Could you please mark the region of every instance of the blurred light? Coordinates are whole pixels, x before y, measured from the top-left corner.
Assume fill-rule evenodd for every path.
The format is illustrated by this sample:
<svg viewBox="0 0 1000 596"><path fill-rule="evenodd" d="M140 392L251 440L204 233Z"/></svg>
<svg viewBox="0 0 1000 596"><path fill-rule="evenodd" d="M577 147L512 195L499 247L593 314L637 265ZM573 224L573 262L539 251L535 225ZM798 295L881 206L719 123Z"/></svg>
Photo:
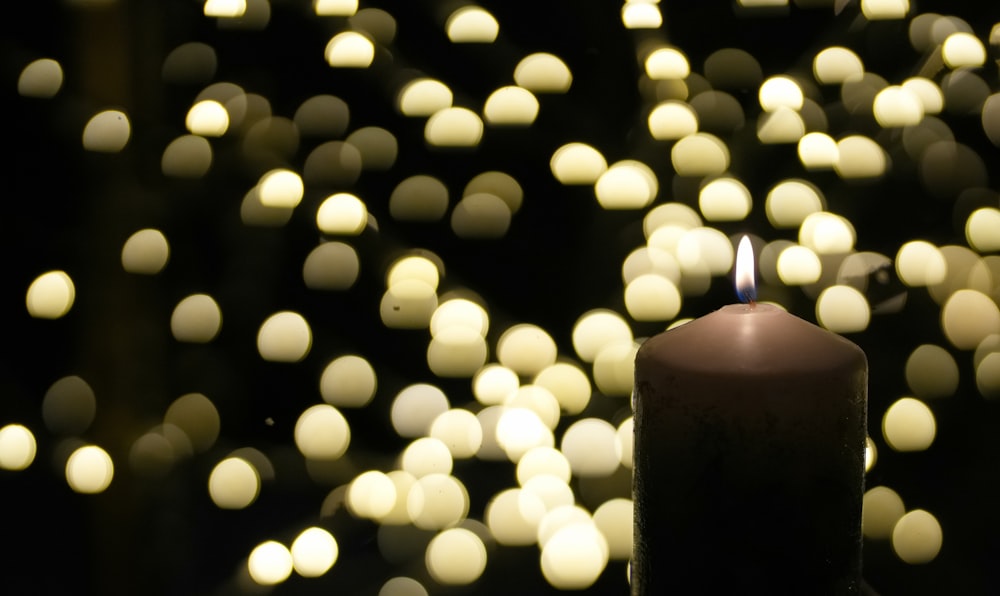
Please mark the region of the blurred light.
<svg viewBox="0 0 1000 596"><path fill-rule="evenodd" d="M502 404L510 394L518 389L520 382L518 374L508 367L495 363L484 365L473 377L473 392L477 401L485 406Z"/></svg>
<svg viewBox="0 0 1000 596"><path fill-rule="evenodd" d="M1000 351L992 351L981 358L976 365L975 370L976 385L978 390L983 397L991 400L1000 398Z"/></svg>
<svg viewBox="0 0 1000 596"><path fill-rule="evenodd" d="M444 392L436 386L424 383L416 383L403 388L396 396L392 403L390 414L393 427L400 436L406 439L428 435L434 419L439 415L449 409L449 401Z"/></svg>
<svg viewBox="0 0 1000 596"><path fill-rule="evenodd" d="M822 291L817 299L816 306L816 317L820 325L833 332L842 334L862 332L867 328L871 318L871 310L867 300L863 294L854 287L842 285L837 285L826 288Z"/></svg>
<svg viewBox="0 0 1000 596"><path fill-rule="evenodd" d="M803 219L799 232L799 243L820 255L839 254L845 254L853 251L856 239L856 231L849 220L841 216L828 212L823 211L809 214Z"/></svg>
<svg viewBox="0 0 1000 596"><path fill-rule="evenodd" d="M457 237L464 238L473 238L494 239L503 237L507 232L511 223L512 213L509 205L502 199L493 194L485 193L475 193L463 197L456 205L451 215L451 227Z"/></svg>
<svg viewBox="0 0 1000 596"><path fill-rule="evenodd" d="M949 342L959 350L973 350L990 335L1000 333L1000 307L987 295L975 290L963 289L952 294L943 305L941 312L941 326Z"/></svg>
<svg viewBox="0 0 1000 596"><path fill-rule="evenodd" d="M538 474L528 479L522 487L525 491L534 493L542 499L547 512L563 506L572 506L575 502L575 494L569 484L554 476L547 474Z"/></svg>
<svg viewBox="0 0 1000 596"><path fill-rule="evenodd" d="M377 596L428 596L428 592L420 582L412 578L400 576L389 579L383 584Z"/></svg>
<svg viewBox="0 0 1000 596"><path fill-rule="evenodd" d="M218 65L218 58L214 49L210 45L199 42L188 42L178 46L171 51L164 60L162 68L163 80L168 83L179 84L193 84L206 83L214 78Z"/></svg>
<svg viewBox="0 0 1000 596"><path fill-rule="evenodd" d="M631 340L620 340L604 345L593 360L593 366L592 373L595 384L600 392L609 397L629 397L632 392L634 377L634 359L638 346Z"/></svg>
<svg viewBox="0 0 1000 596"><path fill-rule="evenodd" d="M487 525L499 544L510 546L524 546L536 543L538 527L546 512L546 506L537 494L518 488L510 488L502 491L493 496L487 504L484 516Z"/></svg>
<svg viewBox="0 0 1000 596"><path fill-rule="evenodd" d="M596 527L602 534L607 542L609 558L617 560L629 560L633 553L633 519L634 505L632 499L622 498L613 498L601 504L593 513L593 521Z"/></svg>
<svg viewBox="0 0 1000 596"><path fill-rule="evenodd" d="M525 126L534 122L538 114L539 108L538 100L529 90L516 86L506 86L498 89L490 94L485 103L483 111L486 122L495 125L508 125Z"/></svg>
<svg viewBox="0 0 1000 596"><path fill-rule="evenodd" d="M739 221L746 218L752 207L752 200L749 190L738 179L729 177L721 177L710 181L702 187L699 193L699 207L702 214L707 221Z"/></svg>
<svg viewBox="0 0 1000 596"><path fill-rule="evenodd" d="M869 435L866 437L865 458L865 473L871 471L878 459L878 451L874 442Z"/></svg>
<svg viewBox="0 0 1000 596"><path fill-rule="evenodd" d="M930 447L936 435L936 421L933 413L927 405L920 400L910 397L904 397L893 403L886 411L883 417L882 426L883 434L887 443L896 451L903 452L923 451Z"/></svg>
<svg viewBox="0 0 1000 596"><path fill-rule="evenodd" d="M487 552L482 540L473 532L464 528L451 528L438 533L428 544L425 557L425 564L430 575L437 582L446 585L467 585L479 579L485 569L487 561Z"/></svg>
<svg viewBox="0 0 1000 596"><path fill-rule="evenodd" d="M430 320L438 305L438 297L433 286L424 281L416 279L404 279L391 285L383 295L380 305L380 313L383 323L389 328L419 329L428 327Z"/></svg>
<svg viewBox="0 0 1000 596"><path fill-rule="evenodd" d="M822 265L818 256L808 247L797 245L793 245L781 251L778 257L777 266L777 272L781 281L787 285L805 285L817 282L821 277Z"/></svg>
<svg viewBox="0 0 1000 596"><path fill-rule="evenodd" d="M519 387L507 396L502 405L510 408L524 408L534 412L548 429L555 430L560 418L560 406L554 395L547 388L531 384L526 384Z"/></svg>
<svg viewBox="0 0 1000 596"><path fill-rule="evenodd" d="M581 590L592 586L608 564L609 548L606 540L593 524L573 524L558 530L548 541L542 549L541 556L541 568L546 579L553 587L563 590Z"/></svg>
<svg viewBox="0 0 1000 596"><path fill-rule="evenodd" d="M444 83L436 79L420 77L405 84L398 94L397 104L399 110L403 115L411 117L427 117L440 110L452 107L453 101L453 94L450 88Z"/></svg>
<svg viewBox="0 0 1000 596"><path fill-rule="evenodd" d="M371 39L362 33L354 31L344 31L333 36L328 42L324 51L324 56L328 64L333 67L350 68L367 68L372 64L375 54L375 48Z"/></svg>
<svg viewBox="0 0 1000 596"><path fill-rule="evenodd" d="M450 41L454 43L490 43L494 42L499 32L499 24L490 12L480 7L468 5L457 9L449 15L445 24L446 33Z"/></svg>
<svg viewBox="0 0 1000 596"><path fill-rule="evenodd" d="M396 504L398 497L395 484L389 476L382 472L375 470L369 470L360 474L351 481L347 491L345 502L350 512L357 517L369 519L378 519L390 513Z"/></svg>
<svg viewBox="0 0 1000 596"><path fill-rule="evenodd" d="M368 212L364 203L353 194L342 192L326 197L317 209L316 218L317 227L325 234L335 234L353 236L360 234L366 227L368 220Z"/></svg>
<svg viewBox="0 0 1000 596"><path fill-rule="evenodd" d="M67 460L65 468L66 479L71 489L79 493L89 494L102 493L110 484L114 475L114 467L112 459L105 450L95 445L85 445L74 450Z"/></svg>
<svg viewBox="0 0 1000 596"><path fill-rule="evenodd" d="M616 454L622 466L631 470L633 466L634 442L634 420L632 416L628 416L618 427L616 431L616 437L615 448Z"/></svg>
<svg viewBox="0 0 1000 596"><path fill-rule="evenodd" d="M788 179L780 182L771 188L767 195L765 203L765 210L770 223L777 228L795 228L801 226L807 217L813 214L825 210L824 199L821 191L811 183L805 180L795 179Z"/></svg>
<svg viewBox="0 0 1000 596"><path fill-rule="evenodd" d="M310 527L302 531L293 541L290 549L294 571L304 577L319 577L326 573L337 561L339 554L339 546L334 536L325 529L318 527Z"/></svg>
<svg viewBox="0 0 1000 596"><path fill-rule="evenodd" d="M516 466L516 475L518 483L522 486L533 477L540 474L548 474L556 477L568 483L571 478L572 472L570 463L562 451L550 446L538 446L530 449L523 454Z"/></svg>
<svg viewBox="0 0 1000 596"><path fill-rule="evenodd" d="M722 275L727 273L731 270L734 260L735 252L732 244L728 237L717 229L705 226L686 231L681 237L677 246L676 255L683 274L694 273L704 268L711 275Z"/></svg>
<svg viewBox="0 0 1000 596"><path fill-rule="evenodd" d="M892 535L894 526L905 513L904 503L898 494L893 490L885 486L877 486L867 490L864 495L862 510L862 530L865 537L870 539L881 540L889 539Z"/></svg>
<svg viewBox="0 0 1000 596"><path fill-rule="evenodd" d="M375 372L371 364L364 358L354 355L345 355L330 361L323 370L320 380L320 392L325 402L341 408L346 407L358 408L363 407L370 403L376 393L377 381Z"/></svg>
<svg viewBox="0 0 1000 596"><path fill-rule="evenodd" d="M483 440L483 430L478 418L470 411L459 408L453 408L438 415L432 423L430 430L430 437L438 439L446 445L454 459L464 459L472 457L478 452Z"/></svg>
<svg viewBox="0 0 1000 596"><path fill-rule="evenodd" d="M23 97L46 98L54 97L61 89L64 79L62 67L56 60L48 58L39 58L26 65L19 75L17 86L18 93Z"/></svg>
<svg viewBox="0 0 1000 596"><path fill-rule="evenodd" d="M228 113L222 104L214 100L202 100L192 106L186 117L186 126L189 132L196 135L216 137L221 136L229 129L229 118Z"/></svg>
<svg viewBox="0 0 1000 596"><path fill-rule="evenodd" d="M315 13L319 16L352 16L358 11L358 0L313 0Z"/></svg>
<svg viewBox="0 0 1000 596"><path fill-rule="evenodd" d="M985 207L974 210L969 216L965 224L965 236L970 246L980 253L984 253L1000 251L1000 209L989 207Z"/></svg>
<svg viewBox="0 0 1000 596"><path fill-rule="evenodd" d="M238 457L228 457L217 463L209 475L208 487L209 495L216 506L222 509L242 509L247 507L255 501L260 491L260 476L256 469L250 462Z"/></svg>
<svg viewBox="0 0 1000 596"><path fill-rule="evenodd" d="M453 147L472 147L478 145L482 137L483 131L483 122L475 112L463 107L447 107L434 112L428 119L425 126L424 137L427 143L432 146Z"/></svg>
<svg viewBox="0 0 1000 596"><path fill-rule="evenodd" d="M671 149L671 161L677 174L683 176L698 176L721 175L729 168L730 160L729 151L727 147L719 138L707 133L700 132L683 137L676 142Z"/></svg>
<svg viewBox="0 0 1000 596"><path fill-rule="evenodd" d="M360 262L356 251L350 245L340 242L331 241L322 243L313 248L307 256L303 264L302 275L306 287L316 290L346 290L352 287L357 280L360 268Z"/></svg>
<svg viewBox="0 0 1000 596"><path fill-rule="evenodd" d="M676 258L669 252L656 247L642 246L629 253L622 265L622 278L626 285L642 275L647 274L654 274L664 277L677 285L681 280L681 270Z"/></svg>
<svg viewBox="0 0 1000 596"><path fill-rule="evenodd" d="M484 307L471 300L462 298L451 298L438 305L430 321L430 330L432 337L445 330L454 327L458 327L470 330L480 336L485 337L489 328L489 316Z"/></svg>
<svg viewBox="0 0 1000 596"><path fill-rule="evenodd" d="M757 138L763 144L797 143L806 133L806 125L800 113L788 107L777 107L762 115L757 121Z"/></svg>
<svg viewBox="0 0 1000 596"><path fill-rule="evenodd" d="M817 81L823 84L838 84L853 80L860 80L864 73L864 66L860 57L852 50L846 47L835 46L824 49L817 53L813 61L813 73Z"/></svg>
<svg viewBox="0 0 1000 596"><path fill-rule="evenodd" d="M547 366L538 372L532 381L534 385L547 389L555 398L562 412L568 415L574 415L583 411L590 402L592 390L590 381L585 371L575 364L567 362L556 362Z"/></svg>
<svg viewBox="0 0 1000 596"><path fill-rule="evenodd" d="M902 82L902 88L915 96L918 100L922 108L923 114L936 114L940 113L944 105L944 99L943 94L939 86L933 80L921 77L911 77Z"/></svg>
<svg viewBox="0 0 1000 596"><path fill-rule="evenodd" d="M697 211L692 207L683 203L675 202L660 203L647 212L643 219L643 231L648 243L653 233L662 226L674 226L686 230L702 226L703 222Z"/></svg>
<svg viewBox="0 0 1000 596"><path fill-rule="evenodd" d="M300 203L304 194L304 187L301 177L295 172L285 169L273 169L264 174L258 181L259 197L261 204L267 207L275 207L294 208Z"/></svg>
<svg viewBox="0 0 1000 596"><path fill-rule="evenodd" d="M303 101L296 110L293 117L293 121L302 134L329 138L341 136L347 129L350 117L350 110L348 104L342 99L332 95L323 94L313 96Z"/></svg>
<svg viewBox="0 0 1000 596"><path fill-rule="evenodd" d="M904 86L888 86L877 93L874 99L873 110L875 118L880 125L885 128L911 126L918 124L924 116L923 104L918 96Z"/></svg>
<svg viewBox="0 0 1000 596"><path fill-rule="evenodd" d="M536 412L530 409L521 407L504 407L496 423L495 436L497 443L511 462L517 463L526 452L535 447L553 447L555 443L553 433Z"/></svg>
<svg viewBox="0 0 1000 596"><path fill-rule="evenodd" d="M428 222L440 220L446 213L449 201L449 193L447 187L438 178L426 175L414 175L403 180L393 189L389 201L389 208L390 214L394 219L402 221L421 221Z"/></svg>
<svg viewBox="0 0 1000 596"><path fill-rule="evenodd" d="M418 479L429 474L450 474L453 464L453 458L447 445L439 439L430 437L420 437L411 442L400 454L400 467Z"/></svg>
<svg viewBox="0 0 1000 596"><path fill-rule="evenodd" d="M667 278L655 273L647 273L638 276L626 284L624 291L624 300L627 311L632 318L638 321L668 321L674 318L680 311L682 300L680 292L674 282Z"/></svg>
<svg viewBox="0 0 1000 596"><path fill-rule="evenodd" d="M690 73L690 66L686 56L679 49L671 47L663 47L649 53L644 62L645 74L653 80L672 79L685 79Z"/></svg>
<svg viewBox="0 0 1000 596"><path fill-rule="evenodd" d="M956 392L959 382L959 371L957 363L950 353L942 347L931 344L922 344L912 351L907 360L905 367L905 378L910 389L916 397L927 399L949 397Z"/></svg>
<svg viewBox="0 0 1000 596"><path fill-rule="evenodd" d="M296 422L294 429L294 439L296 446L302 455L309 459L320 460L332 460L340 458L346 451L351 441L351 430L346 419L334 406L327 404L317 404L311 406L301 413Z"/></svg>
<svg viewBox="0 0 1000 596"><path fill-rule="evenodd" d="M913 287L926 286L942 282L947 276L947 266L944 258L939 249L931 243L920 240L905 242L898 250L895 261L896 272L905 285Z"/></svg>
<svg viewBox="0 0 1000 596"><path fill-rule="evenodd" d="M183 135L170 142L164 150L161 160L161 171L166 176L177 178L196 179L203 177L209 170L212 164L213 154L211 146L204 137L193 135Z"/></svg>
<svg viewBox="0 0 1000 596"><path fill-rule="evenodd" d="M124 149L131 136L131 125L128 117L125 113L115 110L107 110L94 115L87 123L83 131L82 142L85 150L106 153L116 153Z"/></svg>
<svg viewBox="0 0 1000 596"><path fill-rule="evenodd" d="M392 133L384 128L376 126L366 126L353 131L344 141L357 148L361 156L363 169L371 171L382 171L390 169L396 161L398 154L398 141Z"/></svg>
<svg viewBox="0 0 1000 596"><path fill-rule="evenodd" d="M37 450L37 443L33 433L26 426L11 423L0 428L0 469L15 471L24 470L33 463Z"/></svg>
<svg viewBox="0 0 1000 596"><path fill-rule="evenodd" d="M699 125L697 113L686 103L675 100L669 100L658 103L648 115L647 123L651 136L657 140L675 140L696 133Z"/></svg>
<svg viewBox="0 0 1000 596"><path fill-rule="evenodd" d="M909 11L909 0L860 0L861 8L863 15L870 20L895 19L903 19Z"/></svg>
<svg viewBox="0 0 1000 596"><path fill-rule="evenodd" d="M391 508L380 516L377 520L381 525L403 525L410 524L413 520L408 510L408 499L409 493L417 480L415 476L404 470L392 470L386 474L393 486L394 501Z"/></svg>
<svg viewBox="0 0 1000 596"><path fill-rule="evenodd" d="M164 424L171 425L181 430L189 441L192 449L200 453L207 452L215 443L219 435L221 424L220 415L215 405L204 395L200 393L187 393L174 400L168 407L163 418Z"/></svg>
<svg viewBox="0 0 1000 596"><path fill-rule="evenodd" d="M50 432L63 435L77 435L86 431L94 420L97 408L97 401L93 389L82 377L71 375L59 379L50 386L44 395L41 406L42 416L46 427Z"/></svg>
<svg viewBox="0 0 1000 596"><path fill-rule="evenodd" d="M560 449L565 455L571 466L573 474L578 477L606 477L616 471L621 463L616 451L617 430L612 424L600 418L589 417L575 421L566 429L561 440Z"/></svg>
<svg viewBox="0 0 1000 596"><path fill-rule="evenodd" d="M461 196L466 197L476 194L489 194L497 197L504 201L512 214L517 213L522 204L524 193L522 188L515 178L503 172L497 171L487 171L476 175L466 183Z"/></svg>
<svg viewBox="0 0 1000 596"><path fill-rule="evenodd" d="M626 2L623 6L621 12L622 21L626 29L655 29L661 27L663 21L661 12L658 5L654 3L636 2Z"/></svg>
<svg viewBox="0 0 1000 596"><path fill-rule="evenodd" d="M838 157L833 169L844 179L869 178L877 178L884 174L888 166L888 158L886 153L876 142L869 138L861 135L849 135L837 141Z"/></svg>
<svg viewBox="0 0 1000 596"><path fill-rule="evenodd" d="M573 142L561 146L553 153L550 163L551 172L559 182L565 185L587 185L594 184L607 169L608 165L603 155L594 147L585 143Z"/></svg>
<svg viewBox="0 0 1000 596"><path fill-rule="evenodd" d="M294 559L287 547L276 541L270 540L258 544L251 552L247 561L248 570L252 580L261 585L275 585L283 582L289 578L294 568Z"/></svg>
<svg viewBox="0 0 1000 596"><path fill-rule="evenodd" d="M987 52L981 41L974 34L967 32L956 32L949 35L944 41L941 47L942 58L946 66L953 69L960 68L976 68L984 65L987 57Z"/></svg>
<svg viewBox="0 0 1000 596"><path fill-rule="evenodd" d="M446 473L429 473L417 478L416 482L411 486L407 496L407 512L415 527L425 530L437 530L456 526L465 518L469 510L469 495L464 485L456 478Z"/></svg>
<svg viewBox="0 0 1000 596"><path fill-rule="evenodd" d="M170 249L166 238L160 230L150 228L146 228L133 233L124 243L121 254L121 260L124 270L130 273L152 275L159 273L165 266L169 259Z"/></svg>
<svg viewBox="0 0 1000 596"><path fill-rule="evenodd" d="M30 284L26 294L26 305L28 313L33 317L47 319L58 319L67 314L72 307L75 300L75 286L69 275L63 271L57 270L41 274Z"/></svg>
<svg viewBox="0 0 1000 596"><path fill-rule="evenodd" d="M528 376L536 374L556 361L557 353L557 346L551 335L539 326L526 323L520 323L507 328L500 336L497 341L496 351L499 362L519 374Z"/></svg>
<svg viewBox="0 0 1000 596"><path fill-rule="evenodd" d="M362 169L362 158L361 151L353 145L342 141L329 141L320 144L310 151L303 164L303 174L304 182L312 187L335 188L341 188L352 185L360 177Z"/></svg>
<svg viewBox="0 0 1000 596"><path fill-rule="evenodd" d="M605 209L613 210L624 209L640 209L649 205L657 195L659 188L659 184L656 175L649 166L641 162L633 160L624 160L613 164L599 176L594 186L595 193L598 203Z"/></svg>
<svg viewBox="0 0 1000 596"><path fill-rule="evenodd" d="M942 530L939 521L930 513L921 509L909 511L899 519L893 529L892 538L892 547L897 556L906 563L913 565L925 564L934 560L940 551L943 540Z"/></svg>
<svg viewBox="0 0 1000 596"><path fill-rule="evenodd" d="M761 108L766 112L771 112L781 108L789 108L796 111L802 108L804 97L802 90L795 80L786 76L772 76L764 81L761 85L758 92L758 98Z"/></svg>
<svg viewBox="0 0 1000 596"><path fill-rule="evenodd" d="M291 311L282 311L270 315L260 326L257 337L257 346L262 359L279 362L297 362L303 359L309 353L312 342L312 334L309 324L302 315Z"/></svg>
<svg viewBox="0 0 1000 596"><path fill-rule="evenodd" d="M817 132L808 132L798 140L797 154L804 167L809 170L822 170L834 168L840 159L838 143L834 139L825 133Z"/></svg>
<svg viewBox="0 0 1000 596"><path fill-rule="evenodd" d="M172 334L177 341L195 343L207 343L213 340L219 333L222 321L221 311L215 300L207 294L192 294L181 300L175 307L171 316L170 326Z"/></svg>
<svg viewBox="0 0 1000 596"><path fill-rule="evenodd" d="M551 508L542 519L539 525L537 536L537 545L543 549L550 538L556 534L560 529L573 524L584 524L593 525L593 520L589 512L579 505L570 504Z"/></svg>

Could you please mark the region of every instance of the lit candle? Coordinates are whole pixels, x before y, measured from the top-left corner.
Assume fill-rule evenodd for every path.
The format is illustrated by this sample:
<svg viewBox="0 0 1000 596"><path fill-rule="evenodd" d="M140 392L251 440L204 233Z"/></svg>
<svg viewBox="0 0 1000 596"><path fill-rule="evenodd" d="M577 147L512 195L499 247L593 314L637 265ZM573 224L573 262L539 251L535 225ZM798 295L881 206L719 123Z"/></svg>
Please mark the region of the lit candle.
<svg viewBox="0 0 1000 596"><path fill-rule="evenodd" d="M634 546L631 583L633 595L690 594L859 594L861 587L861 508L863 494L867 404L867 358L855 343L771 305L755 303L753 253L745 236L738 249L736 271L738 293L745 303L731 305L646 340L635 359L634 474Z"/></svg>

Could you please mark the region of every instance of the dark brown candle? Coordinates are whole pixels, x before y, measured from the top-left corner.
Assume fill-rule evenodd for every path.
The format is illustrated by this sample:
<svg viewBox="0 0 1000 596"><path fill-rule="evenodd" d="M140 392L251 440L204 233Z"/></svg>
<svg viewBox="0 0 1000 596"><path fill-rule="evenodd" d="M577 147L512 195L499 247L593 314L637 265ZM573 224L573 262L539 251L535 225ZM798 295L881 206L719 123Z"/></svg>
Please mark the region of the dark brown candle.
<svg viewBox="0 0 1000 596"><path fill-rule="evenodd" d="M867 401L867 360L862 350L849 340L816 326L771 304L733 304L649 339L641 345L635 360L634 545L631 582L633 595L748 594L842 595L859 593L861 581L861 508L863 496Z"/></svg>

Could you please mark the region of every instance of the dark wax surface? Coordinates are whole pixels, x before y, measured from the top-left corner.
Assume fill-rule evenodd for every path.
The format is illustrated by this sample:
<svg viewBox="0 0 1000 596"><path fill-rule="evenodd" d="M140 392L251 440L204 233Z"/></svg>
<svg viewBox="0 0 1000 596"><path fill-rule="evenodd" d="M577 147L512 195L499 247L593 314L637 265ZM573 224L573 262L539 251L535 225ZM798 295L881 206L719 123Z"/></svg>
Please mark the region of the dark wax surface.
<svg viewBox="0 0 1000 596"><path fill-rule="evenodd" d="M747 593L833 595L859 593L861 569L861 518L866 430L867 361L863 351L850 341L770 305L731 305L645 341L638 351L635 364L635 422L634 479L635 525L632 590L641 595Z"/></svg>

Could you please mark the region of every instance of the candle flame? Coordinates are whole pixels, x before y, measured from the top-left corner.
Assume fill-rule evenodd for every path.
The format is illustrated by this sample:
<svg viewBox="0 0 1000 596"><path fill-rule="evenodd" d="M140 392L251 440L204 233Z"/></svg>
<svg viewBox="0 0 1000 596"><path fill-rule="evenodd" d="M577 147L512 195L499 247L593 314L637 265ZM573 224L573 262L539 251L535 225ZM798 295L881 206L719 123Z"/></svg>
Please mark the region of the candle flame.
<svg viewBox="0 0 1000 596"><path fill-rule="evenodd" d="M738 298L744 303L754 304L757 298L755 276L755 265L752 245L748 236L744 235L740 241L737 251L735 269L735 282Z"/></svg>

